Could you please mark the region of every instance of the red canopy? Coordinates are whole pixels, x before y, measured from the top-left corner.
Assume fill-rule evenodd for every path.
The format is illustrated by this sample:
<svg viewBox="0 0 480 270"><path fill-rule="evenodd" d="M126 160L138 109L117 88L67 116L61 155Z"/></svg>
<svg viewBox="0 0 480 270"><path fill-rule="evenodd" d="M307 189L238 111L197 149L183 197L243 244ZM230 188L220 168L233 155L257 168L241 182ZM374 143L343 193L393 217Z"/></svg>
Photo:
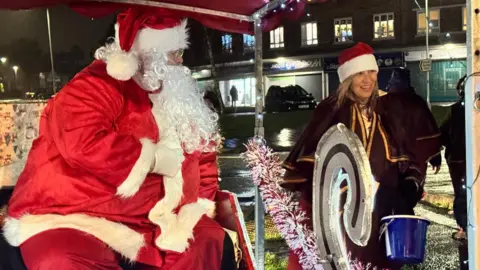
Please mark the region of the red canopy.
<svg viewBox="0 0 480 270"><path fill-rule="evenodd" d="M261 9L269 11L263 16L262 25L262 31L269 31L278 27L283 19L295 20L303 15L305 6L307 0L290 0L282 1L284 4L280 7L267 9L265 6L270 2L272 6L280 1L274 0L168 0L164 1L158 0L99 0L101 1L84 0L0 0L0 9L26 9L42 7L47 7L64 4L69 5L74 9L84 15L91 17L95 17L104 16L112 13L129 5L143 5L162 6L166 8L175 9L179 14L196 20L208 27L222 31L240 33L246 33L253 34L253 27L252 16Z"/></svg>

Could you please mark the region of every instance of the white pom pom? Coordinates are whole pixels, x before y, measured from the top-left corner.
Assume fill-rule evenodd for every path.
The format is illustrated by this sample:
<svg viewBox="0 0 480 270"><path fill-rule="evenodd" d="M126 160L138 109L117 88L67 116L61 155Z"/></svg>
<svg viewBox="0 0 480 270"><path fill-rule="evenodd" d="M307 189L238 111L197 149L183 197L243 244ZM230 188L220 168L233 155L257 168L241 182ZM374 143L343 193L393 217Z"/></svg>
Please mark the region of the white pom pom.
<svg viewBox="0 0 480 270"><path fill-rule="evenodd" d="M122 51L117 51L112 54L108 57L107 64L107 72L111 77L121 81L126 81L130 79L135 75L138 70L138 61L137 57L133 54Z"/></svg>

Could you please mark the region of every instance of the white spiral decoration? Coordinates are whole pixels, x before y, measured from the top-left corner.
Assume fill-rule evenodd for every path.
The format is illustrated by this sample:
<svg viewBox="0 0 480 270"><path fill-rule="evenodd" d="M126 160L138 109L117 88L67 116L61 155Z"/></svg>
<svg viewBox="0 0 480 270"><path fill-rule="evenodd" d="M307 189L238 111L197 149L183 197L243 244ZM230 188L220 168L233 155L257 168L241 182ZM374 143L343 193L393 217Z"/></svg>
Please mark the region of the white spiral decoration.
<svg viewBox="0 0 480 270"><path fill-rule="evenodd" d="M324 269L351 269L351 264L345 242L344 232L355 245L365 246L370 238L372 223L373 200L377 187L372 175L368 158L363 145L355 133L351 131L342 124L339 124L330 128L322 137L318 144L315 156L315 164L313 180L313 224L320 256L324 259L323 263ZM347 192L347 198L342 210L341 199L343 192ZM343 216L343 229L341 222Z"/></svg>

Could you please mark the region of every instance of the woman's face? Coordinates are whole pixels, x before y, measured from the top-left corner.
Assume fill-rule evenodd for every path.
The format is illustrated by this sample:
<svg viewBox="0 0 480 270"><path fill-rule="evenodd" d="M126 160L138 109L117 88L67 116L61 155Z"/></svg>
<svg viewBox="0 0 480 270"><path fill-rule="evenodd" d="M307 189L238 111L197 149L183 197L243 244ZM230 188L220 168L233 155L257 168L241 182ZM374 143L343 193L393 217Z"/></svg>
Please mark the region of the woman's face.
<svg viewBox="0 0 480 270"><path fill-rule="evenodd" d="M371 71L366 71L360 72L354 75L353 74L351 89L356 96L361 100L368 100L373 93L375 89L377 82L377 76L378 72L374 70L369 70Z"/></svg>

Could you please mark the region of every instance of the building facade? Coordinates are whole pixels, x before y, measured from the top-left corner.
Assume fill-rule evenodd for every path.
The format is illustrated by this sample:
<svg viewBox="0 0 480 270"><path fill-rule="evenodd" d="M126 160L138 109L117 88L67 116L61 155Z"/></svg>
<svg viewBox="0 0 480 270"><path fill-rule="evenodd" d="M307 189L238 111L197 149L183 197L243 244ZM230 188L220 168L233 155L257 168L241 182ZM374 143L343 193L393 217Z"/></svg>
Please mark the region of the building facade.
<svg viewBox="0 0 480 270"><path fill-rule="evenodd" d="M271 85L283 86L297 84L309 92L319 101L335 91L338 86L337 67L337 57L340 52L358 42L368 43L374 48L380 69L379 76L379 88L385 88L393 67L408 67L412 72L412 82L420 95L426 97L426 73L420 71L419 64L421 60L426 58L426 19L423 1L403 0L332 0L325 3L309 2L305 14L300 20L293 22L286 21L279 28L263 34L264 80L266 92ZM196 77L203 86L208 86L212 78L212 62L215 63L216 78L220 81L220 88L225 104L230 104L229 90L234 85L238 92L237 106L253 106L255 102L255 82L253 63L255 40L253 36L210 31L195 23L191 23L192 49L185 54L185 63L194 69ZM456 82L466 71L466 16L465 1L455 0L429 0L429 32L430 56L433 61L430 77L430 94L432 102L451 102L457 100L455 88Z"/></svg>

